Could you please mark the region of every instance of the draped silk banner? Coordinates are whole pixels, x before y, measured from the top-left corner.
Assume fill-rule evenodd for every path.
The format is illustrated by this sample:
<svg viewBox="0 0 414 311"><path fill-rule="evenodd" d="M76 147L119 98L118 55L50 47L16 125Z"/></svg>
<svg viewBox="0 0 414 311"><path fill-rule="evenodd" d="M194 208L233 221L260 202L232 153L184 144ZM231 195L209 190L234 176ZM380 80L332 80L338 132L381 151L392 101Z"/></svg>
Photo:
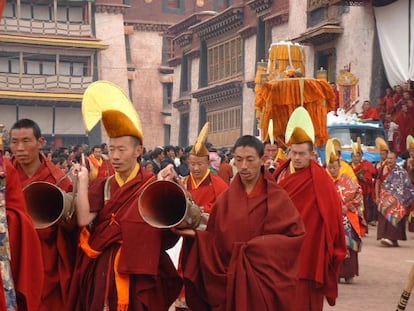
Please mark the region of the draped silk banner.
<svg viewBox="0 0 414 311"><path fill-rule="evenodd" d="M374 8L376 23L379 39L381 52L386 74L388 81L391 86L398 85L409 80L414 80L414 0L399 0L388 5Z"/></svg>

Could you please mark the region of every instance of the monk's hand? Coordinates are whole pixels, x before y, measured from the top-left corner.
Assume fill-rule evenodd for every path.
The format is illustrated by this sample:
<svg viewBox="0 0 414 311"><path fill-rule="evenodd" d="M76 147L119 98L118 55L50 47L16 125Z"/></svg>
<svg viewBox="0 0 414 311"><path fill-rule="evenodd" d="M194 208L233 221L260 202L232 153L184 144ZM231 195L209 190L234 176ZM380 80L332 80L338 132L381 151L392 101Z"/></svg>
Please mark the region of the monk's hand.
<svg viewBox="0 0 414 311"><path fill-rule="evenodd" d="M73 165L71 169L71 172L74 177L79 184L80 186L85 185L87 186L89 182L89 174L88 170L85 166L78 163L77 163Z"/></svg>
<svg viewBox="0 0 414 311"><path fill-rule="evenodd" d="M170 229L172 232L178 235L185 237L195 237L196 233L194 229L184 228L180 228L174 227Z"/></svg>
<svg viewBox="0 0 414 311"><path fill-rule="evenodd" d="M157 175L157 180L162 180L175 181L179 179L174 167L174 165L170 164L167 165L167 166L160 171Z"/></svg>

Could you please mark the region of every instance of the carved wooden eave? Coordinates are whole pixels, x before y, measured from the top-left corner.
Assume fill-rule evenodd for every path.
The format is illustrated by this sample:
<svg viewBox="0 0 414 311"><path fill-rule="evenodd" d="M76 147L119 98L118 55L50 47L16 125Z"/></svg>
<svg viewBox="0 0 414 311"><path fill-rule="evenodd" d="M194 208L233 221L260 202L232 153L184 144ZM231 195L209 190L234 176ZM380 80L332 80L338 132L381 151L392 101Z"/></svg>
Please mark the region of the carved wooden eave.
<svg viewBox="0 0 414 311"><path fill-rule="evenodd" d="M242 39L245 39L252 36L257 34L257 27L253 26L246 26L239 30L238 33Z"/></svg>
<svg viewBox="0 0 414 311"><path fill-rule="evenodd" d="M318 45L335 40L339 35L343 34L344 29L337 23L329 23L331 24L326 24L315 27L302 34L296 38L293 38L292 41L297 43L308 44Z"/></svg>
<svg viewBox="0 0 414 311"><path fill-rule="evenodd" d="M172 74L174 72L174 68L167 66L161 66L158 68L158 72L161 74Z"/></svg>
<svg viewBox="0 0 414 311"><path fill-rule="evenodd" d="M196 25L189 28L191 30L195 32L199 36L200 40L207 40L211 38L216 37L239 28L243 25L244 19L243 21L244 11L243 13L244 6L233 6L220 13L213 17Z"/></svg>
<svg viewBox="0 0 414 311"><path fill-rule="evenodd" d="M185 96L172 103L173 107L182 113L189 112L189 110L191 102L191 97L187 96Z"/></svg>
<svg viewBox="0 0 414 311"><path fill-rule="evenodd" d="M179 35L173 39L174 43L175 44L180 47L182 48L186 46L191 44L193 36L193 34L190 30Z"/></svg>
<svg viewBox="0 0 414 311"><path fill-rule="evenodd" d="M233 98L240 98L242 95L242 79L234 80L206 87L195 91L191 94L193 98L196 98L201 105L213 105L219 103L226 102Z"/></svg>
<svg viewBox="0 0 414 311"><path fill-rule="evenodd" d="M288 22L289 20L289 9L283 9L285 10L281 10L274 14L268 15L262 18L265 22L269 23L269 26L272 27L284 24Z"/></svg>
<svg viewBox="0 0 414 311"><path fill-rule="evenodd" d="M168 28L171 24L167 24L163 23L146 21L126 21L126 25L128 25L133 26L135 31L148 32L155 32L164 33Z"/></svg>
<svg viewBox="0 0 414 311"><path fill-rule="evenodd" d="M97 4L95 5L96 11L96 13L100 13L117 14L125 14L126 10L127 9L131 7L130 5L118 4Z"/></svg>
<svg viewBox="0 0 414 311"><path fill-rule="evenodd" d="M217 12L213 11L205 11L203 12L195 13L179 22L173 25L168 28L168 33L170 34L177 35L183 32L186 32L192 26L199 23L204 20L216 15L217 15Z"/></svg>
<svg viewBox="0 0 414 311"><path fill-rule="evenodd" d="M253 0L246 3L250 8L256 12L257 16L260 16L265 15L269 13L271 8L272 0Z"/></svg>
<svg viewBox="0 0 414 311"><path fill-rule="evenodd" d="M193 49L187 52L185 52L185 55L190 59L192 59L200 57L200 49L196 48L194 49Z"/></svg>
<svg viewBox="0 0 414 311"><path fill-rule="evenodd" d="M176 57L168 59L168 61L167 61L169 66L174 68L175 67L176 67L181 64L182 60L182 57Z"/></svg>

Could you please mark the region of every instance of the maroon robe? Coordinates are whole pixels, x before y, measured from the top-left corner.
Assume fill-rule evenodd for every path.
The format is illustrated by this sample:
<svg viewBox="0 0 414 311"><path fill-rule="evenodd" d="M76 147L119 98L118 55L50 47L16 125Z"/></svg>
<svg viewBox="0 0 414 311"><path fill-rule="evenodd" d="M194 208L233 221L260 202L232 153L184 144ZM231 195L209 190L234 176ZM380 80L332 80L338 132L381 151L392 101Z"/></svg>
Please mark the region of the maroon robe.
<svg viewBox="0 0 414 311"><path fill-rule="evenodd" d="M55 224L47 228L36 230L40 240L41 244L45 278L44 283L42 297L42 303L39 310L64 310L67 302L71 276L73 270L76 236L75 230L68 231L67 227L59 223ZM33 182L38 181L45 181L56 185L66 192L72 191L72 186L71 181L60 169L44 156L40 155L42 164L38 171L31 177L27 176L15 159L12 160L12 164L17 170L23 188Z"/></svg>
<svg viewBox="0 0 414 311"><path fill-rule="evenodd" d="M41 302L41 298L44 279L43 266L40 242L26 209L26 204L21 189L21 185L17 173L9 161L5 161L6 183L6 209L9 235L11 258L11 266L17 301L18 311L25 311L38 310ZM5 295L0 295L1 299Z"/></svg>
<svg viewBox="0 0 414 311"><path fill-rule="evenodd" d="M198 188L193 188L190 175L183 178L183 183L186 189L190 192L192 197L197 204L203 208L204 212L211 213L212 208L218 196L229 187L219 176L209 173L208 177L200 184Z"/></svg>
<svg viewBox="0 0 414 311"><path fill-rule="evenodd" d="M363 193L364 205L364 217L367 222L376 221L378 218L377 211L377 207L375 203L375 179L377 172L376 168L367 160L362 160L362 162L357 165L352 164L352 167L358 179L358 182L361 187Z"/></svg>
<svg viewBox="0 0 414 311"><path fill-rule="evenodd" d="M292 310L291 303L294 298L299 253L304 234L303 224L298 213L286 193L270 178L261 177L252 194L246 194L238 173L227 190L216 200L206 231L198 231L193 241L185 241L183 263L187 297L187 302L191 310L239 311L256 310L267 311Z"/></svg>
<svg viewBox="0 0 414 311"><path fill-rule="evenodd" d="M337 284L341 265L347 250L345 241L344 230L342 222L342 212L341 203L332 180L321 166L312 160L310 166L292 174L288 173L290 159L277 168L273 176L288 193L301 215L305 225L306 235L300 255L300 268L299 277L301 281L314 283L315 287L309 287L310 295L314 297L320 296L319 303L323 302L323 295L327 298L329 304L334 306L338 293ZM303 305L308 311L313 309L309 309L308 301L309 297L298 295L295 300L298 304L295 310L303 310Z"/></svg>
<svg viewBox="0 0 414 311"><path fill-rule="evenodd" d="M376 120L380 120L380 117L377 110L373 107L371 107L364 111L363 112L362 119L369 119Z"/></svg>
<svg viewBox="0 0 414 311"><path fill-rule="evenodd" d="M151 227L143 221L138 211L138 198L145 185L154 180L153 173L140 169L136 177L120 188L114 177L110 181L110 199L104 204L104 187L107 179L99 178L92 182L89 188L89 197L91 212L99 212L93 223L89 243L92 249L103 253L95 258L90 258L81 249L78 253L77 261L70 294L70 310L103 310L104 304L108 302L109 310L117 310L118 297L115 283L114 258L120 247L122 247L119 259L118 272L129 276L130 281L128 310L141 311L141 310L162 311L167 310L177 296L182 284L174 266L165 250L173 246L179 238L168 230L162 230Z"/></svg>

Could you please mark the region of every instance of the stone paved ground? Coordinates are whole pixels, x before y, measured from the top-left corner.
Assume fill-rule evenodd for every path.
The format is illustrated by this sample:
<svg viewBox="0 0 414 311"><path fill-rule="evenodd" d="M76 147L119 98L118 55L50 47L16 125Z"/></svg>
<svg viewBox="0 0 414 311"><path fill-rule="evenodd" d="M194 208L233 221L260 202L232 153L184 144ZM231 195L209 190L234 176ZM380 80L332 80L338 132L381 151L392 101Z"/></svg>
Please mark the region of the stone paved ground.
<svg viewBox="0 0 414 311"><path fill-rule="evenodd" d="M407 282L409 272L414 262L414 233L407 233L407 241L400 241L400 247L394 248L381 247L376 239L376 228L370 226L368 236L363 238L364 246L359 256L360 272L360 276L356 277L353 284L339 284L339 296L336 306L331 307L326 304L324 311L328 311L332 310L339 311L392 311L396 310L401 293ZM406 309L408 311L414 311L414 291Z"/></svg>

